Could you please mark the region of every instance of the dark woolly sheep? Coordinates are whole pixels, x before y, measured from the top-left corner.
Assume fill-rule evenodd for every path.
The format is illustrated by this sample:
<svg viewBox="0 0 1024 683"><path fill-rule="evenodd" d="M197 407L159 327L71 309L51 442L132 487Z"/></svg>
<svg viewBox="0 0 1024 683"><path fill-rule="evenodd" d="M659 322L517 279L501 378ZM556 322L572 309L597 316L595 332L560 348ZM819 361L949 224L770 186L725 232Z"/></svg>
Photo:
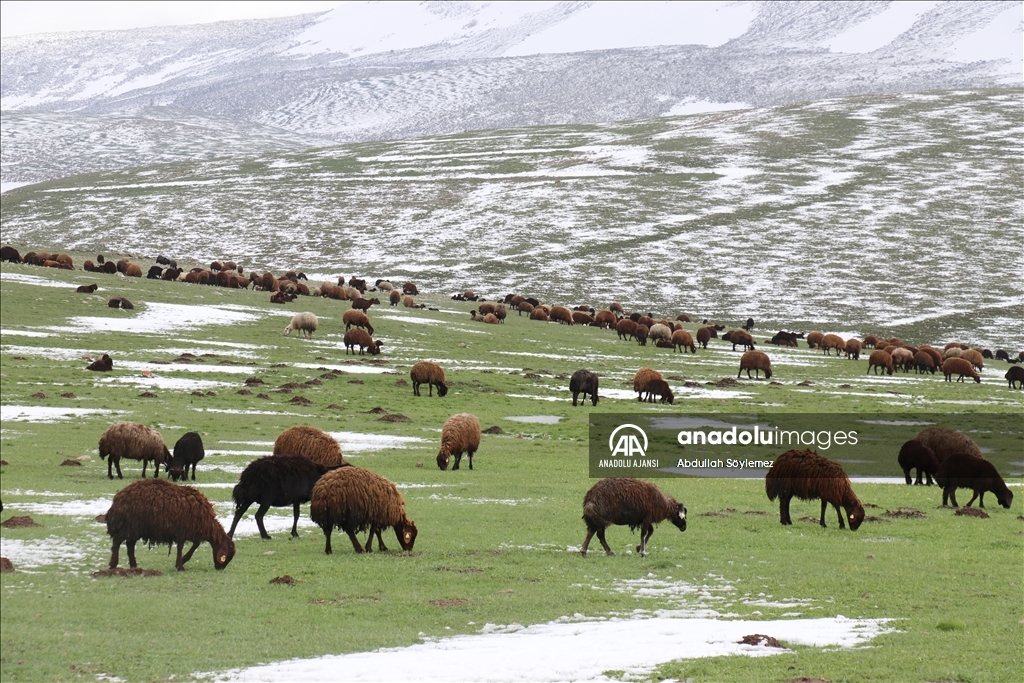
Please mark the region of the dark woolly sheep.
<svg viewBox="0 0 1024 683"><path fill-rule="evenodd" d="M914 352L904 347L888 348L884 349L890 353L895 367L907 372L914 366Z"/></svg>
<svg viewBox="0 0 1024 683"><path fill-rule="evenodd" d="M161 281L175 281L179 279L183 271L177 268L168 268L164 270L161 276Z"/></svg>
<svg viewBox="0 0 1024 683"><path fill-rule="evenodd" d="M922 345L918 348L918 352L923 352L929 355L932 359L936 369L941 367L943 359L941 353L936 349L928 345Z"/></svg>
<svg viewBox="0 0 1024 683"><path fill-rule="evenodd" d="M913 438L926 447L930 448L940 463L952 454L959 453L965 453L978 458L982 457L980 447L970 438L958 431L945 427L934 425L923 429Z"/></svg>
<svg viewBox="0 0 1024 683"><path fill-rule="evenodd" d="M366 314L362 311L350 309L343 314L343 321L347 330L353 327L360 327L365 329L371 336L375 332Z"/></svg>
<svg viewBox="0 0 1024 683"><path fill-rule="evenodd" d="M971 363L978 372L982 371L984 367L984 360L983 355L978 351L973 349L963 350L959 358L966 360Z"/></svg>
<svg viewBox="0 0 1024 683"><path fill-rule="evenodd" d="M791 526L790 499L795 496L802 500L821 500L820 526L826 528L825 515L829 503L837 512L840 528L845 529L844 517L838 508L842 506L849 521L851 531L856 531L864 519L865 513L864 508L852 490L849 479L841 465L810 450L789 450L777 457L766 476L765 485L769 500L774 501L777 497L780 502L780 523Z"/></svg>
<svg viewBox="0 0 1024 683"><path fill-rule="evenodd" d="M8 245L0 246L0 261L15 263L22 263L23 260L18 250L13 247Z"/></svg>
<svg viewBox="0 0 1024 683"><path fill-rule="evenodd" d="M1019 384L1020 388L1024 388L1024 367L1014 366L1007 370L1004 377L1008 382L1009 388L1013 389L1015 384Z"/></svg>
<svg viewBox="0 0 1024 683"><path fill-rule="evenodd" d="M462 413L450 417L443 425L441 435L441 446L436 459L439 468L443 471L448 469L448 465L451 457L456 458L452 470L458 470L464 451L468 457L469 469L473 470L473 456L479 447L481 435L481 428L478 418L474 415L467 413Z"/></svg>
<svg viewBox="0 0 1024 683"><path fill-rule="evenodd" d="M116 296L108 300L108 307L129 310L134 309L134 305L127 298L120 296Z"/></svg>
<svg viewBox="0 0 1024 683"><path fill-rule="evenodd" d="M209 542L213 550L214 567L218 570L224 569L235 555L235 545L218 520L212 504L202 493L191 487L177 485L165 480L153 479L133 482L117 493L105 516L108 534L112 539L112 551L109 565L112 570L118 566L120 545L125 543L131 569L136 568L135 545L140 540L153 545L177 545L176 569L182 572L201 542ZM183 546L186 541L194 544L183 556Z"/></svg>
<svg viewBox="0 0 1024 683"><path fill-rule="evenodd" d="M76 288L76 293L94 293L98 289L98 285L95 283L88 285L82 285Z"/></svg>
<svg viewBox="0 0 1024 683"><path fill-rule="evenodd" d="M737 345L742 345L745 350L755 350L754 342L750 334L743 330L731 330L721 337L723 340L732 344L732 350L735 351Z"/></svg>
<svg viewBox="0 0 1024 683"><path fill-rule="evenodd" d="M655 342L655 346L658 348L675 349L675 345L670 341L660 340L660 339Z"/></svg>
<svg viewBox="0 0 1024 683"><path fill-rule="evenodd" d="M946 359L942 365L942 371L947 382L950 381L953 375L958 375L957 382L963 382L965 377L971 377L977 383L981 383L981 379L975 371L973 365L967 360L955 357Z"/></svg>
<svg viewBox="0 0 1024 683"><path fill-rule="evenodd" d="M923 374L927 372L934 374L936 370L936 366L932 356L923 350L919 350L913 357L913 366L915 367L918 374Z"/></svg>
<svg viewBox="0 0 1024 683"><path fill-rule="evenodd" d="M547 322L549 321L549 316L547 312L542 306L537 306L530 312L529 319L538 321Z"/></svg>
<svg viewBox="0 0 1024 683"><path fill-rule="evenodd" d="M365 312L373 305L380 303L379 299L375 298L370 299L360 298L352 301L352 310L359 310Z"/></svg>
<svg viewBox="0 0 1024 683"><path fill-rule="evenodd" d="M646 346L649 330L648 326L643 324L637 323L634 337L640 346Z"/></svg>
<svg viewBox="0 0 1024 683"><path fill-rule="evenodd" d="M652 483L629 478L608 478L597 482L585 495L583 502L583 518L587 527L587 534L580 550L582 556L587 557L590 540L596 534L607 555L614 555L605 538L605 530L612 525L628 525L632 531L640 528L640 542L635 549L641 557L647 556L646 545L653 533L655 524L668 520L681 531L687 531L687 512L683 504L663 493Z"/></svg>
<svg viewBox="0 0 1024 683"><path fill-rule="evenodd" d="M155 464L154 478L158 477L160 464L168 464L172 457L159 432L139 423L118 422L109 426L100 438L98 449L101 460L109 456L108 467L108 479L113 479L112 468L116 468L118 480L123 478L120 466L120 459L124 458L143 461L142 477L144 478L148 462L152 460Z"/></svg>
<svg viewBox="0 0 1024 683"><path fill-rule="evenodd" d="M888 375L892 375L894 371L894 366L892 356L884 350L875 349L869 357L868 374L874 367L876 376L880 368L886 370Z"/></svg>
<svg viewBox="0 0 1024 683"><path fill-rule="evenodd" d="M648 384L653 380L659 380L663 378L660 372L646 367L642 367L636 373L633 380L633 390L638 393L638 401L643 401L643 396L647 389Z"/></svg>
<svg viewBox="0 0 1024 683"><path fill-rule="evenodd" d="M551 321L557 322L560 324L573 325L572 311L568 308L563 306L553 306L550 311L548 316Z"/></svg>
<svg viewBox="0 0 1024 683"><path fill-rule="evenodd" d="M1011 507L1013 496L993 464L986 460L964 453L949 455L940 465L936 474L936 480L939 486L943 487L942 505L946 506L949 501L955 507L959 507L955 497L956 488L968 488L973 490L973 496L965 507L971 507L975 499L979 499L979 507L984 508L983 497L985 492L991 492L996 496L999 504L1008 509Z"/></svg>
<svg viewBox="0 0 1024 683"><path fill-rule="evenodd" d="M639 316L636 321L639 327L641 325L647 326L648 330L655 325L655 321L653 317L649 315L647 316Z"/></svg>
<svg viewBox="0 0 1024 683"><path fill-rule="evenodd" d="M573 406L577 406L577 398L582 393L582 399L581 404L585 404L588 393L590 395L593 407L597 405L599 400L598 391L599 379L597 375L590 371L585 369L579 369L573 373L570 379L569 391L573 394Z"/></svg>
<svg viewBox="0 0 1024 683"><path fill-rule="evenodd" d="M423 383L428 385L429 395L432 396L433 388L436 387L438 391L439 397L444 397L448 391L445 374L444 370L440 366L428 361L422 361L415 364L410 371L410 376L413 387L414 396L420 396L420 387Z"/></svg>
<svg viewBox="0 0 1024 683"><path fill-rule="evenodd" d="M582 311L572 311L572 319L575 324L584 325L593 325L596 321L594 317L587 313Z"/></svg>
<svg viewBox="0 0 1024 683"><path fill-rule="evenodd" d="M691 353L696 353L696 347L692 336L688 331L682 330L677 330L672 333L671 342L672 348L677 352L681 352L685 353L688 348Z"/></svg>
<svg viewBox="0 0 1024 683"><path fill-rule="evenodd" d="M926 475L928 487L933 484L933 476L938 470L940 463L933 450L918 440L907 440L901 448L897 460L905 475L906 484L911 486L911 470L917 468L917 473L914 485L922 485L922 478Z"/></svg>
<svg viewBox="0 0 1024 683"><path fill-rule="evenodd" d="M1009 354L1006 350L1002 349L997 349L994 354L995 359L1002 360L1009 363L1016 361L1011 360Z"/></svg>
<svg viewBox="0 0 1024 683"><path fill-rule="evenodd" d="M410 282L405 282L402 287L403 294L413 296L419 296L419 291L417 287L414 283Z"/></svg>
<svg viewBox="0 0 1024 683"><path fill-rule="evenodd" d="M94 264L93 260L86 259L83 264L83 270L90 272L102 272L102 269Z"/></svg>
<svg viewBox="0 0 1024 683"><path fill-rule="evenodd" d="M635 338L637 324L631 320L627 319L622 319L616 323L615 327L619 339L623 339L627 340Z"/></svg>
<svg viewBox="0 0 1024 683"><path fill-rule="evenodd" d="M809 348L813 349L818 347L824 335L821 331L813 331L808 333L806 338Z"/></svg>
<svg viewBox="0 0 1024 683"><path fill-rule="evenodd" d="M623 305L617 302L613 302L608 306L608 310L609 310L620 315L624 314L624 309Z"/></svg>
<svg viewBox="0 0 1024 683"><path fill-rule="evenodd" d="M310 510L312 520L321 527L325 535L325 554L332 554L331 533L335 527L347 533L357 553L372 552L373 536L377 537L379 551L387 551L380 534L384 528L393 527L399 544L404 551L411 551L418 533L414 522L407 517L404 500L394 483L379 475L361 468L349 467L334 470L322 476L313 488ZM364 549L357 540L356 534L368 529L370 534Z"/></svg>
<svg viewBox="0 0 1024 683"><path fill-rule="evenodd" d="M748 317L743 327L744 330L749 331L753 331L755 324L753 317Z"/></svg>
<svg viewBox="0 0 1024 683"><path fill-rule="evenodd" d="M341 447L333 437L318 428L306 425L302 425L289 428L280 434L275 441L273 452L273 456L290 455L301 455L313 461L326 467L337 467L347 464L343 457Z"/></svg>
<svg viewBox="0 0 1024 683"><path fill-rule="evenodd" d="M715 331L711 328L703 327L696 332L696 339L702 348L706 349L711 338L716 335Z"/></svg>
<svg viewBox="0 0 1024 683"><path fill-rule="evenodd" d="M264 526L264 516L270 507L282 507L291 505L293 509L293 525L290 536L298 538L297 527L301 504L310 501L314 485L325 473L339 466L328 467L317 463L302 455L274 455L260 458L249 463L239 477L239 483L233 488L232 497L235 503L235 513L228 535L232 537L240 520L253 503L259 504L255 519L262 539L271 539ZM349 463L343 463L342 467L348 467Z"/></svg>
<svg viewBox="0 0 1024 683"><path fill-rule="evenodd" d="M615 328L618 321L618 319L612 311L605 309L596 312L593 326L596 326L602 329L611 328Z"/></svg>
<svg viewBox="0 0 1024 683"><path fill-rule="evenodd" d="M111 357L107 354L103 354L100 358L94 361L86 367L86 370L105 372L112 371L113 366Z"/></svg>
<svg viewBox="0 0 1024 683"><path fill-rule="evenodd" d="M126 268L125 273L126 277L132 277L141 278L143 274L141 267L137 264L133 263L129 263Z"/></svg>
<svg viewBox="0 0 1024 683"><path fill-rule="evenodd" d="M370 334L364 330L359 328L355 328L346 332L343 339L346 350L346 356L351 352L354 356L355 352L355 346L359 346L359 355L364 355L365 351L372 355L379 355L381 351L380 347L383 346L383 342L373 340Z"/></svg>
<svg viewBox="0 0 1024 683"><path fill-rule="evenodd" d="M188 479L189 469L191 466L191 480L195 481L195 472L197 463L205 458L205 451L201 436L195 431L185 433L175 444L171 461L166 467L168 475L175 481Z"/></svg>
<svg viewBox="0 0 1024 683"><path fill-rule="evenodd" d="M830 333L824 335L820 341L819 346L825 355L831 355L831 350L835 348L837 356L845 350L846 345L845 341L838 335Z"/></svg>
<svg viewBox="0 0 1024 683"><path fill-rule="evenodd" d="M862 345L866 348L875 348L878 342L878 338L874 335L867 335L864 339Z"/></svg>
<svg viewBox="0 0 1024 683"><path fill-rule="evenodd" d="M655 402L656 398L662 404L666 403L670 404L674 404L674 395L669 385L664 379L657 378L649 380L645 386L646 398L647 402Z"/></svg>
<svg viewBox="0 0 1024 683"><path fill-rule="evenodd" d="M391 306L396 306L400 303L402 299L402 295L400 291L396 289L392 289L389 295L389 301Z"/></svg>
<svg viewBox="0 0 1024 683"><path fill-rule="evenodd" d="M311 338L313 333L318 329L318 318L314 313L306 311L294 315L284 331L284 335L287 336L294 330L299 330L304 338Z"/></svg>
<svg viewBox="0 0 1024 683"><path fill-rule="evenodd" d="M680 322L687 322L687 323L691 322L691 317L685 314L681 314L677 316L676 320Z"/></svg>
<svg viewBox="0 0 1024 683"><path fill-rule="evenodd" d="M270 298L270 302L276 304L282 304L289 303L295 299L297 295L282 291L277 291L272 294Z"/></svg>
<svg viewBox="0 0 1024 683"><path fill-rule="evenodd" d="M489 302L484 302L478 307L479 313L482 317L490 313L494 313L496 308L496 304Z"/></svg>
<svg viewBox="0 0 1024 683"><path fill-rule="evenodd" d="M348 287L357 289L360 293L364 293L366 291L367 287L365 279L360 279L353 276L348 281ZM343 283L341 279L339 279L339 284Z"/></svg>
<svg viewBox="0 0 1024 683"><path fill-rule="evenodd" d="M116 274L118 271L117 264L112 261L107 261L100 266L101 271L107 274Z"/></svg>
<svg viewBox="0 0 1024 683"><path fill-rule="evenodd" d="M861 341L851 337L845 344L845 351L847 359L858 360L862 347Z"/></svg>
<svg viewBox="0 0 1024 683"><path fill-rule="evenodd" d="M502 303L495 306L495 310L493 315L495 316L500 324L503 324L507 316L507 309L506 305Z"/></svg>
<svg viewBox="0 0 1024 683"><path fill-rule="evenodd" d="M531 315L535 309L534 305L524 300L519 305L517 308L520 316L524 313Z"/></svg>
<svg viewBox="0 0 1024 683"><path fill-rule="evenodd" d="M155 265L150 267L146 275L146 279L152 279L157 280L161 279L162 275L164 269L160 265Z"/></svg>
<svg viewBox="0 0 1024 683"><path fill-rule="evenodd" d="M162 255L158 255L155 260L157 264L174 267L177 265L172 266L172 261L167 257Z"/></svg>
<svg viewBox="0 0 1024 683"><path fill-rule="evenodd" d="M740 365L737 377L738 378L745 369L750 380L750 369L755 370L755 377L759 377L761 371L764 371L766 379L771 379L772 375L771 362L767 354L760 351L747 351L741 357Z"/></svg>

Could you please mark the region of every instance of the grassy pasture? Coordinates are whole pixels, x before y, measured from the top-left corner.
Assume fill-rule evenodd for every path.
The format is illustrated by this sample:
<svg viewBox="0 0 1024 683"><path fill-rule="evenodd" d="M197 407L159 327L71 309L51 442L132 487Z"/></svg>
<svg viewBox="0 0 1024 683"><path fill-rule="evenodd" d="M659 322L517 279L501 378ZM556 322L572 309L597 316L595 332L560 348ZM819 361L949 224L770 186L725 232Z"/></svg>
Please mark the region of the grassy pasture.
<svg viewBox="0 0 1024 683"><path fill-rule="evenodd" d="M273 308L264 294L3 264L0 388L5 406L79 407L109 411L49 423L5 420L1 434L3 518L29 513L40 527L2 529L3 542L52 559L2 575L0 680L93 680L102 672L127 680L153 680L287 659L413 644L424 638L479 632L484 624L536 624L578 613L591 617L704 606L748 619L816 617L889 618L892 631L855 650L796 647L792 653L763 658L729 657L671 662L659 667L655 675L700 680L785 680L801 675L843 680L1012 681L1022 670L1024 534L1018 501L1010 511L989 504L990 519L957 516L941 508L937 489L863 483L855 488L874 517L856 532L839 531L830 509L828 530L806 520L782 528L760 481L661 479L657 484L688 506L691 526L683 535L667 524L658 528L643 559L630 552L637 539L621 526L608 530L617 557L578 557L584 532L579 501L592 482L587 475L588 413L595 411L674 415L697 412L882 412L973 411L1000 414L1019 431L1024 397L1001 380L1006 364L993 362L981 385L944 383L940 376L866 377L867 362L824 357L804 349L766 349L776 362L776 384L742 379L737 387L707 386L736 372L739 353L719 341L695 356L618 341L609 331L531 322L514 314L499 328L469 322L470 305L427 295L420 298L441 312L371 308L377 337L385 340L383 364L343 354L341 317L348 304L311 298ZM420 532L414 552L355 555L342 534L326 557L320 529L300 525L300 538L239 536L237 557L224 572L215 572L206 545L179 574L165 548L139 549L140 566L164 572L157 577L93 578L109 559L109 542L94 512L67 513L80 503L99 505L140 474L137 462L122 462L125 481L108 481L95 449L98 436L116 418L159 427L170 446L185 430L201 431L209 456L200 464L197 483L223 516L230 515L230 490L239 470L284 429L305 422L335 432L422 438L405 449L386 445L346 451L346 457L399 483ZM675 406L643 405L622 397L573 410L565 390L570 372L586 366L602 374L602 389L624 389L642 364L661 370L679 390ZM451 414L465 410L505 433L485 436L474 471L441 472L433 465L440 425ZM407 368L422 358L447 366L451 391L445 399L412 397ZM622 589L625 581L644 577L708 587L703 599L657 599ZM135 320L154 311L170 312L145 332L91 331L83 318ZM176 310L159 305L222 306L215 314L249 318L188 327ZM281 334L291 312L315 311L322 325L311 342ZM107 352L115 359L109 377L85 372L81 355ZM117 293L137 303L134 312L109 309L104 302ZM817 517L818 504L793 502L793 518ZM174 387L148 386L143 371L183 382ZM509 416L559 416L558 424L515 422ZM924 519L885 516L901 506L922 510ZM382 422L372 407L407 416L409 422ZM75 294L75 284L100 283L96 295ZM10 278L42 277L61 286L47 287ZM91 455L80 467L60 467L61 460ZM281 384L321 382L278 394ZM165 363L187 352L198 357L190 363ZM269 583L285 573L296 580L291 586ZM185 379L220 383L194 390ZM240 396L250 375L264 380ZM333 365L344 373L323 377ZM300 394L312 404L291 403Z"/></svg>

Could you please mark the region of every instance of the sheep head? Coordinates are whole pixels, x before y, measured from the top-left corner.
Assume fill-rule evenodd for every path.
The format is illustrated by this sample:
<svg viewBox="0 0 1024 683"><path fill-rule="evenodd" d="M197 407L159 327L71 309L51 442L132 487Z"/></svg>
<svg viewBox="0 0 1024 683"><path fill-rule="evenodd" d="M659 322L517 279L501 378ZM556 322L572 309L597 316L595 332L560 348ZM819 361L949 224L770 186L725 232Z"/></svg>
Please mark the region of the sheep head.
<svg viewBox="0 0 1024 683"><path fill-rule="evenodd" d="M1012 506L1013 494L1008 488L997 496L999 502L1002 507L1008 509Z"/></svg>
<svg viewBox="0 0 1024 683"><path fill-rule="evenodd" d="M222 541L213 545L213 551L215 570L223 570L235 555L235 544L229 537L225 535Z"/></svg>
<svg viewBox="0 0 1024 683"><path fill-rule="evenodd" d="M438 383L437 388L439 397L443 397L447 395L448 389L447 385L443 383Z"/></svg>
<svg viewBox="0 0 1024 683"><path fill-rule="evenodd" d="M865 516L865 510L862 504L855 499L851 501L844 501L843 506L849 525L851 531L856 531L864 520Z"/></svg>
<svg viewBox="0 0 1024 683"><path fill-rule="evenodd" d="M681 531L685 531L687 527L687 511L684 505L678 502L676 511L669 517L669 521Z"/></svg>
<svg viewBox="0 0 1024 683"><path fill-rule="evenodd" d="M399 523L394 526L396 536L401 547L405 551L412 551L418 532L416 527L413 521L408 519L403 522Z"/></svg>
<svg viewBox="0 0 1024 683"><path fill-rule="evenodd" d="M436 461L438 466L440 470L445 471L448 469L449 462L450 456L442 451L437 456Z"/></svg>

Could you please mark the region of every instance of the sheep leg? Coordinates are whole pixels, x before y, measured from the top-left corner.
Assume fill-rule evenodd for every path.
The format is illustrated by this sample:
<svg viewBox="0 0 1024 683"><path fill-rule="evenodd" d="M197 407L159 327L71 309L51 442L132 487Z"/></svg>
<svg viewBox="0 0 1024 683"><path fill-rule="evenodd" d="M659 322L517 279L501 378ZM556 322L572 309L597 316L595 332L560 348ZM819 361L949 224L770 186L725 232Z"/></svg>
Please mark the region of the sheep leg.
<svg viewBox="0 0 1024 683"><path fill-rule="evenodd" d="M376 534L378 542L378 550L382 552L388 551L382 539L382 528L378 527L376 530ZM396 535L399 533L396 529Z"/></svg>
<svg viewBox="0 0 1024 683"><path fill-rule="evenodd" d="M933 481L930 472L925 472L927 483L928 487L929 486L933 485ZM919 475L919 480L920 478L920 473Z"/></svg>
<svg viewBox="0 0 1024 683"><path fill-rule="evenodd" d="M790 496L782 495L780 498L780 523L783 525L792 525L792 521L790 515Z"/></svg>
<svg viewBox="0 0 1024 683"><path fill-rule="evenodd" d="M143 459L143 461L142 478L145 479L146 477L146 468L149 460Z"/></svg>
<svg viewBox="0 0 1024 683"><path fill-rule="evenodd" d="M475 451L473 450L468 450L469 470L473 470L473 456Z"/></svg>
<svg viewBox="0 0 1024 683"><path fill-rule="evenodd" d="M256 522L262 538L268 540L271 538L264 528L263 517L271 505L265 503L261 503L255 515Z"/></svg>
<svg viewBox="0 0 1024 683"><path fill-rule="evenodd" d="M821 512L819 524L824 528L827 528L825 518L828 502L822 498L821 503Z"/></svg>
<svg viewBox="0 0 1024 683"><path fill-rule="evenodd" d="M109 569L115 569L119 562L119 553L121 542L120 540L115 538L112 544L111 556L109 564Z"/></svg>
<svg viewBox="0 0 1024 683"><path fill-rule="evenodd" d="M251 502L247 502L245 506L237 505L234 517L228 535L232 538L238 523L244 514L249 508L251 506Z"/></svg>
<svg viewBox="0 0 1024 683"><path fill-rule="evenodd" d="M912 484L911 474L910 473L912 468L904 468L905 480L907 486ZM918 476L915 485L921 485L921 479L920 470L918 470Z"/></svg>
<svg viewBox="0 0 1024 683"><path fill-rule="evenodd" d="M979 492L975 489L971 498L966 505L966 507L972 507L973 502L979 497ZM983 507L982 501L979 501L979 507Z"/></svg>
<svg viewBox="0 0 1024 683"><path fill-rule="evenodd" d="M839 525L840 529L845 529L844 513L838 505L832 504L837 513L838 517Z"/></svg>
<svg viewBox="0 0 1024 683"><path fill-rule="evenodd" d="M293 505L293 526L291 532L291 537L298 537L297 528L297 523L300 513L300 503L296 502Z"/></svg>
<svg viewBox="0 0 1024 683"><path fill-rule="evenodd" d="M124 478L123 477L122 472L119 463L119 459L121 458L119 458L113 462L117 473L117 477L119 480Z"/></svg>
<svg viewBox="0 0 1024 683"><path fill-rule="evenodd" d="M960 507L956 500L955 496L956 486L949 486L944 492L944 497L943 504L946 505L946 497L947 493L953 507Z"/></svg>
<svg viewBox="0 0 1024 683"><path fill-rule="evenodd" d="M195 482L196 476L195 477L196 468L196 463L192 463L191 468L191 480Z"/></svg>
<svg viewBox="0 0 1024 683"><path fill-rule="evenodd" d="M605 536L605 529L603 528L596 531L598 538L606 552L606 555L610 556L614 556L615 554L610 548L606 541Z"/></svg>
<svg viewBox="0 0 1024 683"><path fill-rule="evenodd" d="M194 542L191 548L187 552L184 557L181 557L181 552L184 542L178 544L179 564L176 568L180 571L184 571L184 564L189 561L200 544L200 542Z"/></svg>
<svg viewBox="0 0 1024 683"><path fill-rule="evenodd" d="M429 396L432 397L433 382L430 383L428 383L428 386Z"/></svg>
<svg viewBox="0 0 1024 683"><path fill-rule="evenodd" d="M455 461L452 470L454 471L459 469L462 456L462 451L456 453L454 457L455 457Z"/></svg>
<svg viewBox="0 0 1024 683"><path fill-rule="evenodd" d="M587 557L588 547L591 540L596 530L588 527L587 535L581 547L581 554L583 558ZM114 552L117 553L117 549L115 546Z"/></svg>
<svg viewBox="0 0 1024 683"><path fill-rule="evenodd" d="M637 546L637 551L641 557L646 557L647 554L646 549L646 544L653 533L654 529L653 525L650 524L646 524L641 527L641 534L640 545Z"/></svg>
<svg viewBox="0 0 1024 683"><path fill-rule="evenodd" d="M573 395L573 406L575 407L577 406L577 402L578 392L574 392ZM584 395L584 401L585 399L585 393Z"/></svg>
<svg viewBox="0 0 1024 683"><path fill-rule="evenodd" d="M348 528L344 528L351 541L356 552L360 554L364 552L363 549L356 536L354 530Z"/></svg>
<svg viewBox="0 0 1024 683"><path fill-rule="evenodd" d="M135 547L137 539L126 539L126 549L129 560L129 564L130 568L136 568L137 564L135 556Z"/></svg>
<svg viewBox="0 0 1024 683"><path fill-rule="evenodd" d="M331 534L334 527L328 526L323 526L322 528L324 532L326 540L325 547L325 554L329 555L332 554L331 539Z"/></svg>
<svg viewBox="0 0 1024 683"><path fill-rule="evenodd" d="M108 460L108 479L112 480L113 478L112 469L114 461L114 459L112 455Z"/></svg>
<svg viewBox="0 0 1024 683"><path fill-rule="evenodd" d="M156 460L154 460L155 466L154 474L154 478L159 478L159 475L160 461Z"/></svg>

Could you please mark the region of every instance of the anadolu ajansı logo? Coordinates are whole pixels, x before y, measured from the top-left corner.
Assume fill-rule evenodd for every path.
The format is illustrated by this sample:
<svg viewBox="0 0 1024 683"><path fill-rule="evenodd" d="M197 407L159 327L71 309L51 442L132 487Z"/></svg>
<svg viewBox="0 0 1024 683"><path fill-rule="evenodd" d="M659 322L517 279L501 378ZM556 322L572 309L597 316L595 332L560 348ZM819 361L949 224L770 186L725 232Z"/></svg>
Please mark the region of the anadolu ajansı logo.
<svg viewBox="0 0 1024 683"><path fill-rule="evenodd" d="M618 456L631 457L644 457L648 448L648 439L644 430L634 424L624 424L617 427L611 434L609 438L609 449L613 458Z"/></svg>

